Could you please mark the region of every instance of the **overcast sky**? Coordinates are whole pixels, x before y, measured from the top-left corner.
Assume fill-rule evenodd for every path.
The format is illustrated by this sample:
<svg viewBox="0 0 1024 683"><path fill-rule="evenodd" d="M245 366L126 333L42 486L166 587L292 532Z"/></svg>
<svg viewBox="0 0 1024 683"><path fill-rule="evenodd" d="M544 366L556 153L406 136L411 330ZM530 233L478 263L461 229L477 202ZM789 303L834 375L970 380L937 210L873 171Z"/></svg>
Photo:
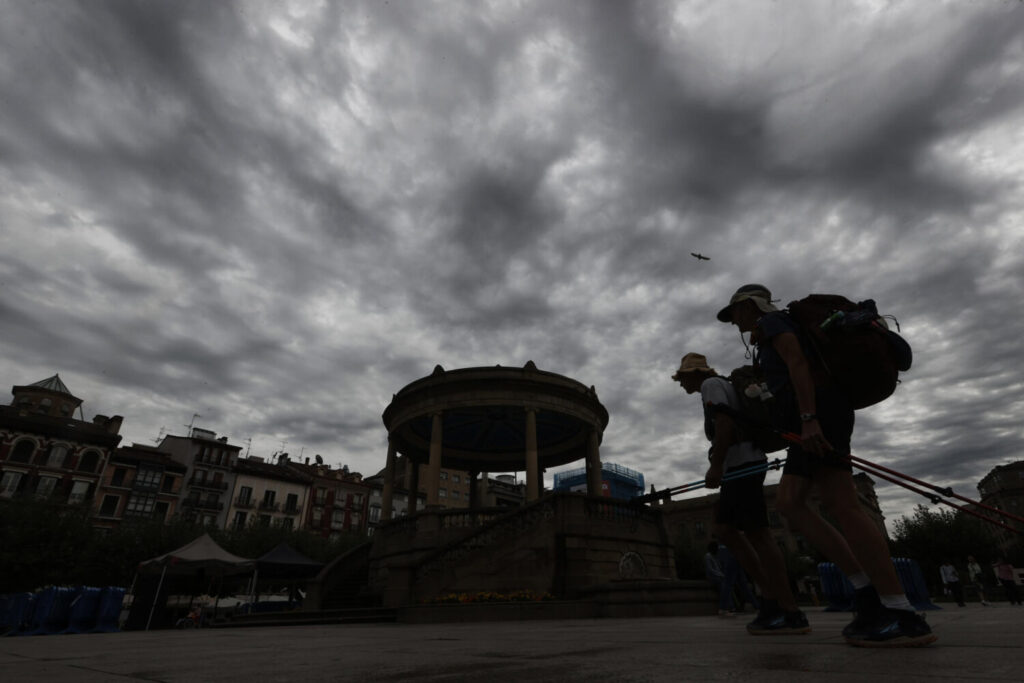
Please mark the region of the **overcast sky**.
<svg viewBox="0 0 1024 683"><path fill-rule="evenodd" d="M684 352L700 351L723 372L746 361L738 332L713 317L739 284L761 281L784 303L816 290L876 299L882 312L896 315L916 357L894 399L857 414L854 453L976 498L976 482L993 467L1024 457L1024 381L1019 344L1024 336L1024 5L1018 2L820 2L386 2L0 2L0 384L28 384L59 373L86 412L124 415L124 443L152 443L163 430L182 435L191 420L264 458L282 448L371 474L383 467L386 437L381 414L395 392L435 368L535 364L593 386L611 415L601 458L641 471L658 489L700 479L707 464L699 402L669 379ZM923 499L881 481L877 490L890 523Z"/></svg>

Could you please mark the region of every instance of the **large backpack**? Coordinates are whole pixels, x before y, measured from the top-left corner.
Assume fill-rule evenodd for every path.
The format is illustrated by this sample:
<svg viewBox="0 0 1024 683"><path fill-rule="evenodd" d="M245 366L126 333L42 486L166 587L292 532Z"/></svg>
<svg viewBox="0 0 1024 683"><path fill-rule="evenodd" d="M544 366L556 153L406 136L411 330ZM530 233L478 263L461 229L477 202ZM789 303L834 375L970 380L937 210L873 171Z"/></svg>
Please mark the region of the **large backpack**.
<svg viewBox="0 0 1024 683"><path fill-rule="evenodd" d="M787 447L787 442L772 429L772 417L771 412L772 398L761 372L751 365L745 365L735 369L726 378L733 386L739 400L741 416L735 423L743 440L752 441L755 445L766 453L776 452Z"/></svg>
<svg viewBox="0 0 1024 683"><path fill-rule="evenodd" d="M790 303L787 308L790 316L803 332L808 349L812 374L816 384L832 381L848 396L854 409L861 409L878 403L892 395L899 381L898 372L909 370L912 362L912 352L908 343L895 332L891 331L878 311L875 302L871 299L855 303L841 295L812 294L804 298Z"/></svg>

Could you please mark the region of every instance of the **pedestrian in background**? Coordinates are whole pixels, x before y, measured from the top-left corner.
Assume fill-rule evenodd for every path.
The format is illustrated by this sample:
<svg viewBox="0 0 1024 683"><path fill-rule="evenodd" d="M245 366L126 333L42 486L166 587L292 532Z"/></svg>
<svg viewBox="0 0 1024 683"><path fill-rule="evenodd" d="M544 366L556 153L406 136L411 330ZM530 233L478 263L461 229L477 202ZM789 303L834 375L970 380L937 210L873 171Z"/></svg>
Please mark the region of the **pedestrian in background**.
<svg viewBox="0 0 1024 683"><path fill-rule="evenodd" d="M957 571L950 561L946 559L940 567L940 573L944 586L949 592L959 606L963 607L965 606L963 594L963 589Z"/></svg>
<svg viewBox="0 0 1024 683"><path fill-rule="evenodd" d="M1011 605L1021 605L1021 598L1016 583L1014 572L1014 567L1003 557L993 565L996 576L1004 588L1008 599Z"/></svg>

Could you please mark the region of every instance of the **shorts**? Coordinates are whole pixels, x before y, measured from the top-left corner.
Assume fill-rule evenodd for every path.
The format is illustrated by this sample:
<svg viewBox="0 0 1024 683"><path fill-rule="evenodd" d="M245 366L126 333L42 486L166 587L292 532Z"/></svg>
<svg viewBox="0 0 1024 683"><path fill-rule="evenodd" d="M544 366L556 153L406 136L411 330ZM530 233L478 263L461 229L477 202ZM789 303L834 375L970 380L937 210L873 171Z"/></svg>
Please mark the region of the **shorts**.
<svg viewBox="0 0 1024 683"><path fill-rule="evenodd" d="M715 513L715 523L732 526L743 531L751 531L769 526L768 516L763 489L766 471L762 470L757 473L722 482L720 494ZM747 463L726 470L725 474L742 469L746 469L757 463Z"/></svg>
<svg viewBox="0 0 1024 683"><path fill-rule="evenodd" d="M787 460L782 473L807 478L811 478L818 469L824 467L852 472L852 465L847 456L851 453L851 442L854 423L854 411L845 395L833 388L819 386L816 390L816 414L825 437L833 448L832 452L824 456L818 456L808 452L798 445L790 445L787 450ZM785 430L800 434L802 426L795 409L786 414Z"/></svg>

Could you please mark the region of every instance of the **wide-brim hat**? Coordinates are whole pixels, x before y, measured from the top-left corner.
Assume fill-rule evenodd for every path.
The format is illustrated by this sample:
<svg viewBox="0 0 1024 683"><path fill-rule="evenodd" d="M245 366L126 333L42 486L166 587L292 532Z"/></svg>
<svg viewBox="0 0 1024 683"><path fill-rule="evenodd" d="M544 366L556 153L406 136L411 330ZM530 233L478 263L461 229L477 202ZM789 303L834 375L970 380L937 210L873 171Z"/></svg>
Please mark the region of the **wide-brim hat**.
<svg viewBox="0 0 1024 683"><path fill-rule="evenodd" d="M757 305L758 309L765 313L777 311L778 310L771 302L771 293L769 289L763 285L759 284L748 284L739 288L732 296L728 305L718 312L717 317L719 321L727 323L731 322L732 316L732 309L734 305L745 300L751 300Z"/></svg>
<svg viewBox="0 0 1024 683"><path fill-rule="evenodd" d="M681 375L696 372L712 373L713 369L709 367L705 356L697 353L688 353L682 357L680 367L672 377L673 380L678 381L681 377Z"/></svg>

